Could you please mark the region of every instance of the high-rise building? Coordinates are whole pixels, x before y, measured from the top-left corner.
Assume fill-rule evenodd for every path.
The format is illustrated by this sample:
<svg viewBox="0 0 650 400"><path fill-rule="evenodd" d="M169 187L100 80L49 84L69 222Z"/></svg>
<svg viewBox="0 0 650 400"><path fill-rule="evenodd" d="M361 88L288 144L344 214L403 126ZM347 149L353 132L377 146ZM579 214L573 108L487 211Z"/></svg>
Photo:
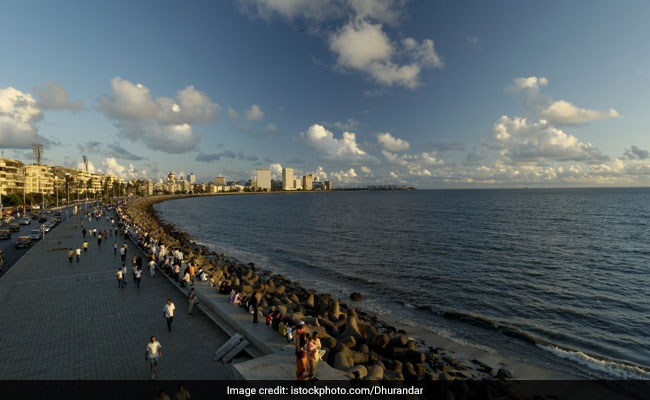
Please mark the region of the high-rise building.
<svg viewBox="0 0 650 400"><path fill-rule="evenodd" d="M213 178L213 184L217 186L224 186L225 184L225 177L221 176L216 176L218 177Z"/></svg>
<svg viewBox="0 0 650 400"><path fill-rule="evenodd" d="M187 178L187 181L192 185L196 184L196 178L194 174L192 173L190 173Z"/></svg>
<svg viewBox="0 0 650 400"><path fill-rule="evenodd" d="M332 182L330 180L326 180L325 182L324 180L324 186L325 190L332 190Z"/></svg>
<svg viewBox="0 0 650 400"><path fill-rule="evenodd" d="M26 193L54 194L54 182L53 175L49 166L33 164L24 167L25 175L25 189Z"/></svg>
<svg viewBox="0 0 650 400"><path fill-rule="evenodd" d="M21 194L23 193L24 181L24 164L20 161L12 159L8 159L0 158L0 191L3 195L12 193Z"/></svg>
<svg viewBox="0 0 650 400"><path fill-rule="evenodd" d="M301 190L302 188L302 179L298 178L293 180L293 185L296 191L297 190Z"/></svg>
<svg viewBox="0 0 650 400"><path fill-rule="evenodd" d="M295 190L294 181L294 169L292 168L283 168L282 173L282 186L283 190Z"/></svg>
<svg viewBox="0 0 650 400"><path fill-rule="evenodd" d="M302 185L303 190L308 191L313 189L314 174L310 174L309 175L303 176L303 180Z"/></svg>
<svg viewBox="0 0 650 400"><path fill-rule="evenodd" d="M262 168L256 170L256 189L260 189L270 191L271 189L271 174L269 168Z"/></svg>

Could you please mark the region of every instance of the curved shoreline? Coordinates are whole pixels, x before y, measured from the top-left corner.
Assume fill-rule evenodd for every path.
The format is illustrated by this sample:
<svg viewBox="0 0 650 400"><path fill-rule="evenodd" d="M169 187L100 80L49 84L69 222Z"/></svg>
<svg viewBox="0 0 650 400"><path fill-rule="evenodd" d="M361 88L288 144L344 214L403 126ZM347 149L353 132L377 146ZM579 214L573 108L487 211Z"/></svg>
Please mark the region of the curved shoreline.
<svg viewBox="0 0 650 400"><path fill-rule="evenodd" d="M163 221L158 217L154 205L165 201L207 195L168 195L138 199L125 205L126 212L136 224L148 230L156 238L161 239L169 246L177 247L194 259L211 275L215 275L250 294L254 288L262 291L261 306L264 313L279 310L295 321L302 320L308 323L311 331L318 331L328 352L324 359L333 367L349 373L354 370L362 370L363 375L368 374L377 379L425 379L429 380L446 379L504 379L513 377L519 379L570 379L574 377L558 371L538 367L513 360L465 345L461 345L420 329L412 328L414 335L427 341L414 340L404 332L359 309L351 307L327 293L317 293L270 271L258 271L253 263L246 264L225 255L212 252L205 247L198 245L190 235ZM206 194L209 195L238 195L259 193Z"/></svg>

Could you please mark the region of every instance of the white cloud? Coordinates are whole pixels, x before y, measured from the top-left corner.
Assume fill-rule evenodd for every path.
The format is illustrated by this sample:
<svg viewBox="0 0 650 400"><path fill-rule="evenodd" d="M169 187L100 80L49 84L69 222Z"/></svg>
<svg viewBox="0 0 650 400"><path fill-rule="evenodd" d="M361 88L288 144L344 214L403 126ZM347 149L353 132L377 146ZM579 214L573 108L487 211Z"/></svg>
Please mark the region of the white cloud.
<svg viewBox="0 0 650 400"><path fill-rule="evenodd" d="M84 103L81 101L70 101L68 91L54 82L48 81L43 88L35 88L34 91L39 107L45 109L79 111L84 108Z"/></svg>
<svg viewBox="0 0 650 400"><path fill-rule="evenodd" d="M181 153L194 149L201 138L193 130L192 125L196 124L216 122L218 116L219 106L211 101L207 95L197 90L191 85L179 91L176 97L176 101L168 97L152 98L149 89L141 84L135 84L115 76L111 81L112 94L106 96L102 96L99 101L100 107L105 114L114 120L115 125L119 128L123 136L133 141L141 141L150 148L170 153Z"/></svg>
<svg viewBox="0 0 650 400"><path fill-rule="evenodd" d="M245 115L246 119L251 120L260 120L264 117L264 113L258 105L253 104L250 109L249 109L245 111Z"/></svg>
<svg viewBox="0 0 650 400"><path fill-rule="evenodd" d="M619 113L611 107L608 111L593 110L579 107L565 100L559 100L553 101L551 97L540 92L540 87L548 85L548 80L542 77L531 76L526 78L521 77L513 79L513 82L506 88L511 91L524 94L524 105L534 116L545 119L556 125L571 125L580 124L600 119L619 117Z"/></svg>
<svg viewBox="0 0 650 400"><path fill-rule="evenodd" d="M228 115L230 119L238 119L240 116L238 112L234 109L232 107L228 107Z"/></svg>
<svg viewBox="0 0 650 400"><path fill-rule="evenodd" d="M547 160L560 161L579 161L595 163L606 161L610 158L603 154L589 143L580 142L576 137L568 134L553 126L545 120L531 121L526 118L503 116L494 124L493 130L496 140L501 148L501 155L515 162L531 162Z"/></svg>
<svg viewBox="0 0 650 400"><path fill-rule="evenodd" d="M385 150L395 152L403 151L408 150L410 146L407 141L399 138L393 137L390 133L386 132L387 133L382 133L377 135L378 142L382 145Z"/></svg>
<svg viewBox="0 0 650 400"><path fill-rule="evenodd" d="M398 179L399 177L399 176L396 172L392 171L390 171L389 176L390 178L394 179Z"/></svg>
<svg viewBox="0 0 650 400"><path fill-rule="evenodd" d="M357 182L358 180L357 181L358 176L356 172L353 168L351 168L346 171L344 171L334 172L329 175L334 179L335 179L341 183L346 183Z"/></svg>
<svg viewBox="0 0 650 400"><path fill-rule="evenodd" d="M279 163L272 163L270 166L271 175L272 179L278 180L282 178L282 165Z"/></svg>
<svg viewBox="0 0 650 400"><path fill-rule="evenodd" d="M32 143L42 143L46 140L38 134L38 130L35 123L42 119L42 111L31 94L23 92L12 87L0 88L0 147L7 148L23 149L30 148Z"/></svg>
<svg viewBox="0 0 650 400"><path fill-rule="evenodd" d="M344 18L350 14L364 18L370 18L384 23L395 24L402 17L404 1L400 0L238 0L240 10L248 15L269 21L276 15L289 20L300 18L310 20L317 23L326 20Z"/></svg>
<svg viewBox="0 0 650 400"><path fill-rule="evenodd" d="M318 177L320 181L323 181L328 179L328 174L325 172L323 167L321 166L319 166L316 171L312 172L312 174L316 177Z"/></svg>
<svg viewBox="0 0 650 400"><path fill-rule="evenodd" d="M95 173L99 173L99 174L103 173L101 169L96 168L96 167L93 162L89 160L88 163L88 172L92 174ZM86 171L86 166L84 162L79 160L76 164L75 168Z"/></svg>
<svg viewBox="0 0 650 400"><path fill-rule="evenodd" d="M305 132L301 134L306 143L320 151L325 159L336 161L360 161L372 159L368 154L359 147L356 141L356 134L349 132L343 132L341 139L335 138L333 133L319 124L314 124Z"/></svg>
<svg viewBox="0 0 650 400"><path fill-rule="evenodd" d="M114 157L110 157L106 158L102 161L102 165L107 173L118 177L126 180L137 179L144 179L149 178L147 171L137 169L132 163L127 166L121 165ZM181 171L178 175L181 176L185 176L184 172Z"/></svg>
<svg viewBox="0 0 650 400"><path fill-rule="evenodd" d="M546 109L542 110L541 114L552 122L559 124L578 124L606 118L614 118L619 117L618 112L612 108L607 111L603 111L580 108L569 102L563 100L559 100L551 103Z"/></svg>
<svg viewBox="0 0 650 400"><path fill-rule="evenodd" d="M368 74L375 82L387 86L398 85L410 88L420 87L420 73L423 68L430 67L442 67L442 61L435 51L433 40L426 39L419 43L414 39L406 38L401 41L401 48L398 44L392 43L380 24L373 23L365 19L354 19L347 23L329 37L329 49L337 55L337 66L343 69L357 70ZM408 62L400 63L395 60L400 53Z"/></svg>
<svg viewBox="0 0 650 400"><path fill-rule="evenodd" d="M372 170L366 166L361 166L360 168L361 172L367 175L372 175Z"/></svg>
<svg viewBox="0 0 650 400"><path fill-rule="evenodd" d="M529 76L531 77L522 77L514 78L512 84L509 88L516 91L519 90L539 90L540 87L548 85L548 80L544 77Z"/></svg>
<svg viewBox="0 0 650 400"><path fill-rule="evenodd" d="M290 21L293 26L300 21L310 33L328 37L328 46L337 58L337 67L342 70L355 70L365 74L377 83L386 86L400 85L411 89L420 86L420 75L423 68L442 68L443 62L434 49L434 42L430 39L425 39L420 42L408 37L398 41L391 41L382 27L386 24L397 27L404 18L406 7L406 0L238 0L240 10L249 16L270 21L275 15ZM332 33L330 26L321 29L321 22L334 21L334 25L339 27Z"/></svg>

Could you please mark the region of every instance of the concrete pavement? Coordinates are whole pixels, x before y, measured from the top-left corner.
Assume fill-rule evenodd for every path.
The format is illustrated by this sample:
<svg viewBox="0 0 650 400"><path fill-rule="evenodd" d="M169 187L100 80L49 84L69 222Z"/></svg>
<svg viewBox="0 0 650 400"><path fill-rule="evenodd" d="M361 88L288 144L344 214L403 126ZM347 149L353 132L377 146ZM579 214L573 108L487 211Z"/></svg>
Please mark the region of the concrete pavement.
<svg viewBox="0 0 650 400"><path fill-rule="evenodd" d="M162 345L163 353L158 369L157 379L229 379L234 376L230 367L212 361L212 355L229 337L202 313L186 314L187 302L183 294L161 275L150 279L148 271L144 271L140 289L136 289L131 278L129 260L137 250L129 240L127 289L118 289L115 273L121 264L119 254L114 257L112 245L116 238L111 235L98 246L96 238L88 238L89 252L81 256L81 262L70 264L67 258L67 249L81 247L83 239L79 225L79 217L75 217L59 225L27 252L25 256L0 278L0 379L128 379L150 379L149 370L144 358L146 345L151 335L156 335ZM168 296L176 304L177 312L171 334L167 331L162 309ZM108 229L107 220L89 222L86 217L85 222L86 228ZM118 246L125 241L120 238Z"/></svg>

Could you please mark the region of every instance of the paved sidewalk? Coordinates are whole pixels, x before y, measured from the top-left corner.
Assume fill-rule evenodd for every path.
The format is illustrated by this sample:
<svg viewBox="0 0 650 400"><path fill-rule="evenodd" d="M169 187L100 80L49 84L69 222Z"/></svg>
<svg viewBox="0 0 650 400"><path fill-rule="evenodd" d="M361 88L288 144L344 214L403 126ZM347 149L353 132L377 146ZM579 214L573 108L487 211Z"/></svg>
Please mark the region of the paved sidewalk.
<svg viewBox="0 0 650 400"><path fill-rule="evenodd" d="M88 238L89 249L87 254L82 254L81 263L68 264L67 249L81 247L83 240L78 216L58 226L39 242L0 279L0 379L150 379L148 365L143 357L150 335L156 335L162 345L163 356L158 367L157 379L187 380L192 379L229 379L234 376L231 368L212 361L212 355L229 337L202 313L187 314L187 300L158 270L156 278L150 278L148 270L144 270L140 289L136 289L131 277L130 259L137 250L129 240L127 289L118 289L115 273L121 264L119 255L113 256L114 235L104 239L98 248L97 238ZM163 315L163 306L168 296L175 303L177 315L174 319L172 332L168 333ZM108 229L107 220L89 222L87 217L84 221L86 228ZM118 240L118 246L124 242L123 237Z"/></svg>

